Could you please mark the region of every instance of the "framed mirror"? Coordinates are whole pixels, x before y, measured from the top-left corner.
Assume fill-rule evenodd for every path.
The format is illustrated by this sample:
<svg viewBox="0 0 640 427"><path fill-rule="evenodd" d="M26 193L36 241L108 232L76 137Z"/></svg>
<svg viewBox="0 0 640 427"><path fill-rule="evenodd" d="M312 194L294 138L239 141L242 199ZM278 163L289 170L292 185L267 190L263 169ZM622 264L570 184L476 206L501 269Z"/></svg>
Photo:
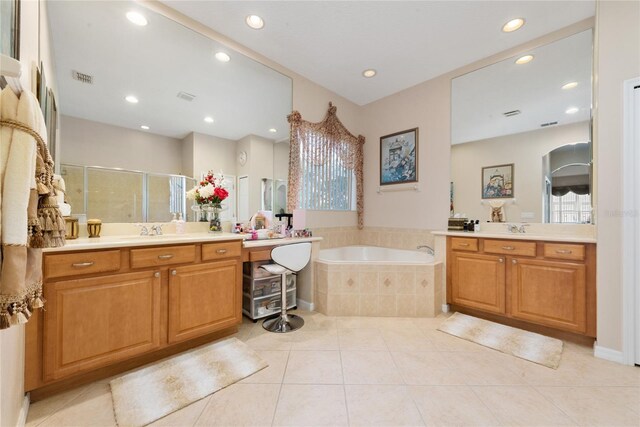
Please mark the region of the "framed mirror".
<svg viewBox="0 0 640 427"><path fill-rule="evenodd" d="M484 222L490 219L490 203L497 203L489 195L500 194L507 222L590 223L592 207L591 196L592 167L591 122L593 34L589 29L514 56L499 62L452 79L451 174L453 202L452 214L458 214ZM494 174L502 179L487 180L483 171L494 171L496 165L512 165L508 172ZM496 185L499 180L505 188L487 190L487 185Z"/></svg>

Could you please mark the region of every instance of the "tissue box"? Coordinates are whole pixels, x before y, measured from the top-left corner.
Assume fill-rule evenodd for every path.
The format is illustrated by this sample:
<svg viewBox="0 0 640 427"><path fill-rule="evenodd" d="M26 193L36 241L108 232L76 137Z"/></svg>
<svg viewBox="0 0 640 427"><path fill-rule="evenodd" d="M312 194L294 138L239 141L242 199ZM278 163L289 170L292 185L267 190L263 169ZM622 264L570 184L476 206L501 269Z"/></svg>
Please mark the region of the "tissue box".
<svg viewBox="0 0 640 427"><path fill-rule="evenodd" d="M449 218L448 221L448 230L451 231L463 231L464 229L464 223L468 221L468 219L466 218Z"/></svg>

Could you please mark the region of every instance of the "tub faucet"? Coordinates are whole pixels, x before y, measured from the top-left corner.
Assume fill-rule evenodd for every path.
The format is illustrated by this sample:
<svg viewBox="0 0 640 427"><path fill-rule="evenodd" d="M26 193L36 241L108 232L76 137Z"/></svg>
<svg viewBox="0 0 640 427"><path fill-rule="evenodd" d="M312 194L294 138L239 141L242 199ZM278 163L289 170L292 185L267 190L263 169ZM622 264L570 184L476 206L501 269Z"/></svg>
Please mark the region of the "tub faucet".
<svg viewBox="0 0 640 427"><path fill-rule="evenodd" d="M421 245L417 246L418 251L419 250L425 248L426 248L428 254L433 255L435 255L435 253L434 249L427 245Z"/></svg>

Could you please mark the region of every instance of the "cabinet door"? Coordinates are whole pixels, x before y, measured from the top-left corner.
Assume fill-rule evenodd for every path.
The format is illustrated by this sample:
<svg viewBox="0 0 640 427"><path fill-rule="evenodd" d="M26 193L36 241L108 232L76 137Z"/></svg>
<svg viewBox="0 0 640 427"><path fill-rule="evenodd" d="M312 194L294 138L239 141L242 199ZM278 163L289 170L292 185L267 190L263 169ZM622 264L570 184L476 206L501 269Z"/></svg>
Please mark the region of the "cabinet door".
<svg viewBox="0 0 640 427"><path fill-rule="evenodd" d="M49 380L62 378L80 372L107 365L158 348L160 344L160 287L161 281L159 272L148 271L137 273L112 275L108 276L46 283L44 287L47 303L44 315L44 379Z"/></svg>
<svg viewBox="0 0 640 427"><path fill-rule="evenodd" d="M453 304L479 309L495 313L505 313L505 257L499 256L453 252L451 273L452 277L452 290L451 295Z"/></svg>
<svg viewBox="0 0 640 427"><path fill-rule="evenodd" d="M192 338L236 325L241 322L241 289L239 261L235 260L228 260L170 269L169 280L169 311L168 342L172 343Z"/></svg>
<svg viewBox="0 0 640 427"><path fill-rule="evenodd" d="M511 315L516 318L574 332L586 332L586 269L585 264L514 258L511 262Z"/></svg>

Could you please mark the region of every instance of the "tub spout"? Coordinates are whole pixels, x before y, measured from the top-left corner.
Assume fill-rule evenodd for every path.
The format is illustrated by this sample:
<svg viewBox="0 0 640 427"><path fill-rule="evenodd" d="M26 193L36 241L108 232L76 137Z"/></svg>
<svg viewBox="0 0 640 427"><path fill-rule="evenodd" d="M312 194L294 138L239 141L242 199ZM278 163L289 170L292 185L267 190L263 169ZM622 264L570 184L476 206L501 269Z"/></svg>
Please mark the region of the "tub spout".
<svg viewBox="0 0 640 427"><path fill-rule="evenodd" d="M417 246L418 251L419 250L425 248L426 248L428 254L433 255L435 255L435 253L434 249L427 245L421 245Z"/></svg>

